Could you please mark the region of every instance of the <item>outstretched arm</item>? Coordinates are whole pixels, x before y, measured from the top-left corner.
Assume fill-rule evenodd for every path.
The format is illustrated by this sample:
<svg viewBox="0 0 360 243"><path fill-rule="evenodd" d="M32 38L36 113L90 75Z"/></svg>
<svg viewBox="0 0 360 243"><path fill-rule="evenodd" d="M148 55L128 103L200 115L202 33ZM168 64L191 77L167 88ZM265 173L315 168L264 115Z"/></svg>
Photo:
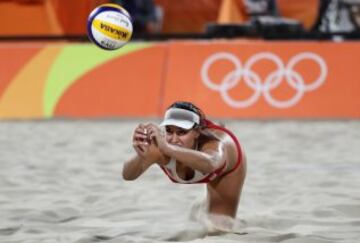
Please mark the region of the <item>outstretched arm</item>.
<svg viewBox="0 0 360 243"><path fill-rule="evenodd" d="M219 147L217 142L211 142L211 144L206 144L207 148L202 148L202 151L195 150L181 147L169 144L161 150L165 154L173 158L187 166L195 170L201 171L203 173L211 173L219 167L223 161L222 157L223 152L221 148Z"/></svg>
<svg viewBox="0 0 360 243"><path fill-rule="evenodd" d="M202 146L201 151L196 150L182 147L170 144L166 141L164 132L157 125L151 124L147 126L149 130L150 136L156 140L158 146L160 151L165 155L174 158L178 161L187 166L195 170L201 171L203 173L210 173L217 169L222 163L225 159L224 146L220 141L213 141L209 142Z"/></svg>
<svg viewBox="0 0 360 243"><path fill-rule="evenodd" d="M135 155L135 156L126 162L124 164L122 173L123 179L128 180L134 180L136 179L148 169L153 163L154 162L144 160L143 158L138 155Z"/></svg>

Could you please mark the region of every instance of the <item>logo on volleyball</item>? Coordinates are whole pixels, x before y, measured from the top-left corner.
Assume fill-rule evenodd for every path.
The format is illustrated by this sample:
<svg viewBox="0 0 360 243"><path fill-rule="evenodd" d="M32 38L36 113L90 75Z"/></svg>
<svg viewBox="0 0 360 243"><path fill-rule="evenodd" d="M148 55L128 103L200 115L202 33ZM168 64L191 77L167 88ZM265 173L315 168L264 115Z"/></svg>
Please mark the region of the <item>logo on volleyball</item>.
<svg viewBox="0 0 360 243"><path fill-rule="evenodd" d="M208 57L204 62L201 69L201 77L204 84L210 89L219 92L225 103L234 108L245 108L251 106L263 96L266 102L270 105L276 108L288 108L297 104L307 92L310 92L320 87L325 82L328 71L327 66L323 58L316 54L311 52L304 52L291 57L286 65L278 55L270 52L261 52L252 56L244 63L234 54L226 52L218 52ZM209 74L209 70L215 66L217 62L222 60L227 61L233 64L234 68L229 72L220 80L212 80ZM320 71L317 77L313 80L304 80L304 75L293 68L305 60L310 60L314 69L318 66ZM280 100L273 97L271 92L278 88L284 80L295 92L294 96L285 100ZM242 80L253 92L247 99L237 100L230 96L229 91L238 86ZM253 70L253 66L263 60L267 60L275 64L276 69L267 74L263 79L256 71Z"/></svg>

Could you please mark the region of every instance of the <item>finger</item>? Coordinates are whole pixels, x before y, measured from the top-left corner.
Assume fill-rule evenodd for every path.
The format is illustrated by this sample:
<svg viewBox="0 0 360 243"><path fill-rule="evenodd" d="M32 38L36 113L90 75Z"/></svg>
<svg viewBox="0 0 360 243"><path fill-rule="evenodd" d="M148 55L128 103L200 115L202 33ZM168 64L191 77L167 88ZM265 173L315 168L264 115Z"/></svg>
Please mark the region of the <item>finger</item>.
<svg viewBox="0 0 360 243"><path fill-rule="evenodd" d="M148 137L149 136L141 133L135 133L137 134L133 134L135 135L133 136L135 140L146 140Z"/></svg>
<svg viewBox="0 0 360 243"><path fill-rule="evenodd" d="M147 130L146 128L141 128L139 127L135 129L134 133L137 133L146 134Z"/></svg>
<svg viewBox="0 0 360 243"><path fill-rule="evenodd" d="M149 129L153 129L157 127L155 124L151 123L148 123L144 126Z"/></svg>
<svg viewBox="0 0 360 243"><path fill-rule="evenodd" d="M135 128L134 133L138 132L136 133L144 133L144 129L146 129L146 126L144 124L140 124Z"/></svg>
<svg viewBox="0 0 360 243"><path fill-rule="evenodd" d="M133 142L133 144L143 146L149 146L150 144L150 140L146 139L135 139Z"/></svg>
<svg viewBox="0 0 360 243"><path fill-rule="evenodd" d="M150 133L148 134L150 135L148 135L150 139L152 139L156 137L156 133L152 132Z"/></svg>
<svg viewBox="0 0 360 243"><path fill-rule="evenodd" d="M142 155L147 151L149 146L144 144L141 142L136 142L132 144L134 145L133 146L136 151Z"/></svg>
<svg viewBox="0 0 360 243"><path fill-rule="evenodd" d="M135 134L132 139L133 144L135 142L147 140L145 136L144 138L144 135L137 135Z"/></svg>
<svg viewBox="0 0 360 243"><path fill-rule="evenodd" d="M143 126L143 124L139 124L135 129L135 131L143 129L144 124Z"/></svg>
<svg viewBox="0 0 360 243"><path fill-rule="evenodd" d="M133 141L140 142L138 143L143 144L147 145L151 143L151 141L149 135L145 135L139 134L141 135L135 135Z"/></svg>
<svg viewBox="0 0 360 243"><path fill-rule="evenodd" d="M136 140L148 140L148 138L147 131L142 130L139 129L135 130L135 131L133 135L133 138L131 139Z"/></svg>
<svg viewBox="0 0 360 243"><path fill-rule="evenodd" d="M151 139L152 138L156 137L160 135L158 131L156 130L151 130L148 135Z"/></svg>
<svg viewBox="0 0 360 243"><path fill-rule="evenodd" d="M155 132L157 131L156 128L152 127L151 127L148 128L148 133L151 134L157 133Z"/></svg>
<svg viewBox="0 0 360 243"><path fill-rule="evenodd" d="M133 145L133 147L138 154L143 155L144 154L144 150L141 146L137 145Z"/></svg>

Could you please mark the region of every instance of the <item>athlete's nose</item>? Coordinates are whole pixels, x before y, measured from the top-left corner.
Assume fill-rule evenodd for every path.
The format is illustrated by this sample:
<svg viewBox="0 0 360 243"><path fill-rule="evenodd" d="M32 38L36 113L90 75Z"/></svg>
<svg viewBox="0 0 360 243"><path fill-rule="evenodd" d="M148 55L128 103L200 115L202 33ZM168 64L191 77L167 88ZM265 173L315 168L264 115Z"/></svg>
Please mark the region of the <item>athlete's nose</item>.
<svg viewBox="0 0 360 243"><path fill-rule="evenodd" d="M172 144L177 144L179 142L179 138L178 136L175 132L170 134L169 135L169 143Z"/></svg>

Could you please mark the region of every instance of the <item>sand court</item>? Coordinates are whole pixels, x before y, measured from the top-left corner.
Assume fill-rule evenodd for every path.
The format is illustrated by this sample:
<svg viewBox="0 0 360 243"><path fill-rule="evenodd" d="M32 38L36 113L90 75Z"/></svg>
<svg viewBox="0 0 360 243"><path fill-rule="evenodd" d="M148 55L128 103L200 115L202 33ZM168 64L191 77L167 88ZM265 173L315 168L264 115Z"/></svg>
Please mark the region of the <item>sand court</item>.
<svg viewBox="0 0 360 243"><path fill-rule="evenodd" d="M327 243L331 242L356 243L360 241L360 175L360 121L242 121L230 120L224 122L239 138L247 153L248 159L248 172L237 216L232 232L221 234L208 234L209 225L200 208L206 193L203 185L180 185L171 183L159 168L153 167L137 180L132 182L125 181L121 178L122 162L132 154L131 135L137 123L145 120L96 120L0 121L0 242L74 242L78 243L93 242L172 242L176 241L199 242L244 242Z"/></svg>

